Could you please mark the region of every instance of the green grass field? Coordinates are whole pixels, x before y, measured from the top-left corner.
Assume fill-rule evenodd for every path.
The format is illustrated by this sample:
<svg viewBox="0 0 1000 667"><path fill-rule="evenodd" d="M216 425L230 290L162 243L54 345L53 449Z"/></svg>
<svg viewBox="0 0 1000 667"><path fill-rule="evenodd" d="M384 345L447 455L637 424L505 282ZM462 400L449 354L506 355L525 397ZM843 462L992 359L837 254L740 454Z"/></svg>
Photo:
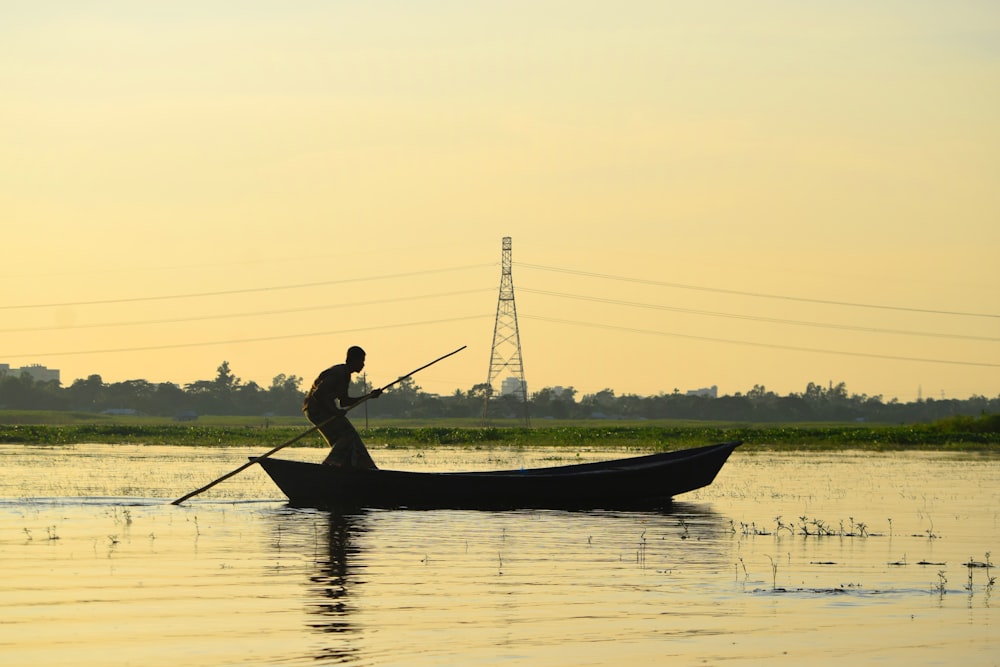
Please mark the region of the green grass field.
<svg viewBox="0 0 1000 667"><path fill-rule="evenodd" d="M405 420L352 420L370 445L396 447L468 446L478 448L552 446L572 448L603 447L659 451L741 439L749 450L923 450L964 451L1000 454L1000 415L987 415L979 418L957 417L928 424L902 425L833 423L755 424L663 420L637 421L588 420L584 421L540 420L528 428L518 421L495 421L487 427L473 419ZM163 417L94 414L78 412L0 411L0 444L62 445L83 443L274 447L303 434L312 426L302 417L257 417L203 416L192 422L179 422ZM294 446L326 446L319 434L313 431L300 439Z"/></svg>

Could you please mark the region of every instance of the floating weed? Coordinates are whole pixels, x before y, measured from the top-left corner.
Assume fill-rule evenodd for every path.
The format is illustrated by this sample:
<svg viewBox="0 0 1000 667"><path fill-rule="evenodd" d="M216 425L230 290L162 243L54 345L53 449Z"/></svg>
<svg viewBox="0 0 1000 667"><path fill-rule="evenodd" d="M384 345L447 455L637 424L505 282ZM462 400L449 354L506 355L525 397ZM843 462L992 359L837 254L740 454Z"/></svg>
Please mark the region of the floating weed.
<svg viewBox="0 0 1000 667"><path fill-rule="evenodd" d="M926 516L930 522L930 528L925 529L923 533L917 533L910 535L913 537L925 537L928 539L939 539L939 535L937 535L934 531L933 521L929 515Z"/></svg>
<svg viewBox="0 0 1000 667"><path fill-rule="evenodd" d="M745 563L741 555L738 558L739 562L739 566L741 566L744 574L744 582L748 581L749 575ZM738 569L737 571L737 579L738 577Z"/></svg>
<svg viewBox="0 0 1000 667"><path fill-rule="evenodd" d="M767 557L771 563L772 575L772 590L777 590L776 581L777 572L778 568L778 564L776 560L769 555Z"/></svg>
<svg viewBox="0 0 1000 667"><path fill-rule="evenodd" d="M813 596L850 595L883 595L892 591L878 590L865 590L861 583L850 583L828 588L797 588L791 589L781 588L771 589L770 591L763 589L754 589L754 593L786 594L799 596L808 595Z"/></svg>
<svg viewBox="0 0 1000 667"><path fill-rule="evenodd" d="M274 541L273 544L274 548L281 552L281 544L283 533L281 524L279 523L276 528Z"/></svg>
<svg viewBox="0 0 1000 667"><path fill-rule="evenodd" d="M937 593L941 599L947 592L947 578L944 570L937 570L938 581L932 586L932 592Z"/></svg>
<svg viewBox="0 0 1000 667"><path fill-rule="evenodd" d="M934 562L923 559L915 562L916 565L925 566L945 566L946 562ZM905 553L900 560L886 563L891 566L904 566L908 565Z"/></svg>
<svg viewBox="0 0 1000 667"><path fill-rule="evenodd" d="M970 557L969 561L965 564L969 569L976 568L985 568L988 575L988 570L993 567L993 565L990 560L991 552L985 552L985 561L975 561Z"/></svg>
<svg viewBox="0 0 1000 667"><path fill-rule="evenodd" d="M823 519L809 517L805 515L798 517L798 523L792 522L786 523L780 515L774 518L775 528L773 532L759 526L754 522L749 523L741 522L738 530L734 521L730 519L730 532L734 534L738 532L745 536L766 536L773 535L779 538L784 530L790 536L798 535L804 537L840 537L863 538L879 536L879 533L871 532L867 523L857 520L853 517L849 517L847 524L844 520L839 520L835 526Z"/></svg>
<svg viewBox="0 0 1000 667"><path fill-rule="evenodd" d="M743 536L767 536L772 534L764 528L757 526L755 522L749 523L740 522L740 531ZM734 531L735 533L735 526Z"/></svg>
<svg viewBox="0 0 1000 667"><path fill-rule="evenodd" d="M981 569L985 570L986 583L984 585L984 590L989 594L995 584L996 577L992 575L990 571L993 566L991 559L991 552L985 552L985 557L983 561L975 561L971 556L965 565L967 569L968 577L966 588L972 595L973 587L973 572L977 569Z"/></svg>
<svg viewBox="0 0 1000 667"><path fill-rule="evenodd" d="M116 525L122 525L131 526L132 520L131 511L127 508L114 507L106 512L106 513Z"/></svg>

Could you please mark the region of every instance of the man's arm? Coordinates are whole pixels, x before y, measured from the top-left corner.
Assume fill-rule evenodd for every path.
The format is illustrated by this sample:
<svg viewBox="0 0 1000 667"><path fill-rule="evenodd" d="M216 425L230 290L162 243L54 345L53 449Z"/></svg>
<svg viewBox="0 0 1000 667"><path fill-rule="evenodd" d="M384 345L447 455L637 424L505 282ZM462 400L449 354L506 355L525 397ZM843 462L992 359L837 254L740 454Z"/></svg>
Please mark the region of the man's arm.
<svg viewBox="0 0 1000 667"><path fill-rule="evenodd" d="M345 390L344 397L338 399L340 407L343 408L351 407L361 401L369 398L374 399L379 397L383 393L381 389L376 388L367 394L359 397L350 397Z"/></svg>

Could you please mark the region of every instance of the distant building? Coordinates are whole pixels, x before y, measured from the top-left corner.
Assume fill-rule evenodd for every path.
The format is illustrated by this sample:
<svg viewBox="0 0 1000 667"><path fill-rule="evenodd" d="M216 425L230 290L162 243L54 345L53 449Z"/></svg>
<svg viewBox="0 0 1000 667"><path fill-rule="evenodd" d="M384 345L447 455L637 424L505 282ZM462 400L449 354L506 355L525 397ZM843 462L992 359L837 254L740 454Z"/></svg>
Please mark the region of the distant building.
<svg viewBox="0 0 1000 667"><path fill-rule="evenodd" d="M517 377L509 376L502 381L500 395L522 395L522 383Z"/></svg>
<svg viewBox="0 0 1000 667"><path fill-rule="evenodd" d="M688 390L686 393L687 396L697 396L713 398L718 398L718 389L716 385L714 385L708 388L702 388L694 390Z"/></svg>
<svg viewBox="0 0 1000 667"><path fill-rule="evenodd" d="M49 382L51 381L60 382L60 371L57 369L49 369L42 365L34 364L19 368L13 368L6 364L0 363L0 377L8 376L19 377L23 374L27 374L36 382Z"/></svg>

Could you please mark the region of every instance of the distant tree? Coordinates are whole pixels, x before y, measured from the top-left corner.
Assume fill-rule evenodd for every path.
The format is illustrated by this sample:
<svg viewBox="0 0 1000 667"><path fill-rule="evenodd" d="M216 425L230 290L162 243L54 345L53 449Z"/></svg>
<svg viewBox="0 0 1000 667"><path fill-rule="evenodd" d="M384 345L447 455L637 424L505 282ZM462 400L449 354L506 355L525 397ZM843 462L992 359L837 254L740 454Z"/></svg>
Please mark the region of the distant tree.
<svg viewBox="0 0 1000 667"><path fill-rule="evenodd" d="M241 380L232 373L228 361L223 361L217 369L217 375L214 383L218 391L220 396L229 394L240 386Z"/></svg>
<svg viewBox="0 0 1000 667"><path fill-rule="evenodd" d="M268 411L278 415L284 415L288 416L301 414L302 405L304 398L304 394L301 389L303 378L293 375L279 374L273 378L270 386L267 390L266 404Z"/></svg>
<svg viewBox="0 0 1000 667"><path fill-rule="evenodd" d="M217 386L215 382L206 380L200 380L187 384L184 388L186 394L189 398L192 410L200 414L226 414L220 411L221 404L218 399Z"/></svg>
<svg viewBox="0 0 1000 667"><path fill-rule="evenodd" d="M114 383L106 387L106 399L107 407L114 408L127 408L146 413L155 412L153 399L155 395L155 386L145 380L129 380L118 383Z"/></svg>
<svg viewBox="0 0 1000 667"><path fill-rule="evenodd" d="M168 416L175 417L184 412L195 411L195 407L191 399L181 387L173 383L166 382L157 385L155 393L156 413L162 416Z"/></svg>
<svg viewBox="0 0 1000 667"><path fill-rule="evenodd" d="M77 379L66 391L69 397L70 404L75 410L94 411L99 411L105 407L106 391L101 375L92 374L85 379Z"/></svg>
<svg viewBox="0 0 1000 667"><path fill-rule="evenodd" d="M420 388L411 377L405 377L383 394L378 400L367 402L369 414L375 416L412 417L419 400ZM363 385L352 390L352 395L362 395L365 391Z"/></svg>
<svg viewBox="0 0 1000 667"><path fill-rule="evenodd" d="M531 395L527 412L532 416L565 419L587 418L597 413L612 417L672 419L737 420L752 422L775 421L847 421L864 420L901 423L927 422L945 418L1000 413L1000 397L973 396L968 399L927 399L904 404L894 397L887 401L880 395L850 394L845 382L821 384L810 381L803 392L780 396L758 384L744 394L717 397L687 396L674 389L673 393L646 397L629 394L618 396L609 387L577 401L575 388L545 388ZM303 392L300 376L277 374L266 391L253 381L245 383L234 374L227 361L220 363L214 380L200 380L181 387L172 383L152 384L142 379L105 384L100 375L91 375L63 389L57 381L37 382L27 373L0 376L0 409L100 410L108 408L133 408L144 413L171 416L190 410L200 414L229 415L300 414ZM380 399L365 404L372 417L480 417L486 397L490 399L490 417L521 418L525 407L518 396L496 396L486 382L444 397L424 393L412 378L404 378ZM362 376L354 378L350 393L356 397L370 391Z"/></svg>
<svg viewBox="0 0 1000 667"><path fill-rule="evenodd" d="M616 404L615 393L611 388L606 388L594 394L590 395L585 395L581 401L581 407L591 414L600 414L609 415L617 413Z"/></svg>

